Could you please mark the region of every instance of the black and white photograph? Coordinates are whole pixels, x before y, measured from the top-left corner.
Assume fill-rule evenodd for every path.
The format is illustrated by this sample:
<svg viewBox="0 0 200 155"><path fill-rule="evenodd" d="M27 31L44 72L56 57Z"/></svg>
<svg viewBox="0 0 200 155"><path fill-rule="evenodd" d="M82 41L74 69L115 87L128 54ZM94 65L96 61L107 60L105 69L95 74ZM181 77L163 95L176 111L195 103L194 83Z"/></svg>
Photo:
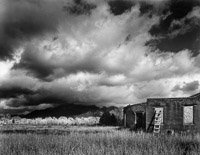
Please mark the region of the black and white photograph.
<svg viewBox="0 0 200 155"><path fill-rule="evenodd" d="M0 0L0 155L200 155L200 0Z"/></svg>

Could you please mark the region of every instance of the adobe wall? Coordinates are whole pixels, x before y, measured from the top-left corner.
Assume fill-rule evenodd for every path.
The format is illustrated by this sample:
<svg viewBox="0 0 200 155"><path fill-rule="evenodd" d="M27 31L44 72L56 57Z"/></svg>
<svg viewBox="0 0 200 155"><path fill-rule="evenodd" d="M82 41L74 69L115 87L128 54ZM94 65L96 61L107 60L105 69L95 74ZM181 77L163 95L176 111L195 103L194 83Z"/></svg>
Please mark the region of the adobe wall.
<svg viewBox="0 0 200 155"><path fill-rule="evenodd" d="M124 126L129 127L131 129L135 130L136 128L135 119L136 119L134 111L135 112L143 112L145 116L146 108L146 104L143 103L141 104L130 105L124 108L124 116L125 114L124 118L126 118L126 123L124 123ZM145 125L145 121L144 119L144 123Z"/></svg>
<svg viewBox="0 0 200 155"><path fill-rule="evenodd" d="M163 107L163 125L161 125L161 130L164 131L169 130L167 129L172 129L177 132L180 131L192 131L197 132L195 131L200 131L200 100L197 96L196 98L162 98L147 99L146 110L146 131L151 121L154 114L154 108L157 107ZM194 108L194 116L193 114L194 120L194 124L190 125L184 125L183 120L183 107L187 105L195 105Z"/></svg>

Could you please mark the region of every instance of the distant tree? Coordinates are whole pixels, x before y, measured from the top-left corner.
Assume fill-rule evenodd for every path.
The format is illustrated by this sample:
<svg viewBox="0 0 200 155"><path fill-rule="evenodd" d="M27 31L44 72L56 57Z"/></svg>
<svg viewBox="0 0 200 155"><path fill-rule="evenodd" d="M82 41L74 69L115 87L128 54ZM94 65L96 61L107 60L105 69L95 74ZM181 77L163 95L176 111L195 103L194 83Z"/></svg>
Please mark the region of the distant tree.
<svg viewBox="0 0 200 155"><path fill-rule="evenodd" d="M112 113L105 111L107 112L104 112L99 121L100 125L114 126L118 125L118 123L117 119L114 114L110 114Z"/></svg>
<svg viewBox="0 0 200 155"><path fill-rule="evenodd" d="M11 119L11 115L8 113L7 112L6 117L7 119Z"/></svg>

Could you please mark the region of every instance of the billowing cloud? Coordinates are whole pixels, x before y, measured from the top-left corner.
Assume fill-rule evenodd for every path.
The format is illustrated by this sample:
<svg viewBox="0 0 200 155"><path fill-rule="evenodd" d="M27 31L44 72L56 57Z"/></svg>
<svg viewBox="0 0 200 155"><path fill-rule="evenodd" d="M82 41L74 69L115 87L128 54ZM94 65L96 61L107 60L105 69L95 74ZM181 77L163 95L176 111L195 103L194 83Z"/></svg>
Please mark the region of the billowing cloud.
<svg viewBox="0 0 200 155"><path fill-rule="evenodd" d="M200 20L198 15L197 14L200 4L199 0L195 0L189 1L182 0L178 1L170 1L169 6L164 9L161 17L159 23L156 24L152 26L150 30L149 29L150 34L156 37L149 42L147 44L157 48L163 51L167 51L178 52L181 50L187 49L192 50L192 51L194 55L198 55L199 44L200 24Z"/></svg>
<svg viewBox="0 0 200 155"><path fill-rule="evenodd" d="M199 81L195 80L197 81L188 82L187 84L186 81L182 87L180 85L176 85L173 89L173 91L180 91L178 90L185 92L196 91L199 87Z"/></svg>
<svg viewBox="0 0 200 155"><path fill-rule="evenodd" d="M120 106L142 102L151 97L169 97L188 96L199 91L200 67L199 56L199 40L198 36L199 28L199 2L194 0L189 2L183 1L161 0L157 1L151 0L107 0L103 1L99 0L95 1L89 0L72 0L68 1L62 0L55 1L51 0L21 0L17 1L11 0L6 1L2 0L0 7L0 47L1 51L0 56L0 112L4 113L8 112L13 113L27 113L34 110L72 103L76 104L106 106ZM181 7L185 9L176 9Z"/></svg>
<svg viewBox="0 0 200 155"><path fill-rule="evenodd" d="M59 25L70 14L88 14L91 10L95 8L95 6L81 1L71 1L67 2L60 0L56 1L48 0L41 0L43 1L35 0L21 0L17 1L13 0L1 0L2 8L0 22L1 22L0 29L0 48L1 52L0 55L0 59L12 58L15 51L15 48L19 47L25 42L29 41L34 38L39 38L50 33L57 33Z"/></svg>

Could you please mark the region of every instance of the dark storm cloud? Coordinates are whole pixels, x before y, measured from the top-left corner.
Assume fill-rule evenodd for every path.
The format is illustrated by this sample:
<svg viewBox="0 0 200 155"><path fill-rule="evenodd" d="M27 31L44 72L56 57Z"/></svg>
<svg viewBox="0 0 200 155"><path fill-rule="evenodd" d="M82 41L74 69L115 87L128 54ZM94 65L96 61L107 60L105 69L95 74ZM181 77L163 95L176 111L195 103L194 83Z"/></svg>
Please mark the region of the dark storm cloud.
<svg viewBox="0 0 200 155"><path fill-rule="evenodd" d="M8 98L13 98L17 97L21 95L30 95L34 94L34 91L31 90L26 88L15 87L3 88L1 86L0 91L0 98L5 98L3 99Z"/></svg>
<svg viewBox="0 0 200 155"><path fill-rule="evenodd" d="M41 0L43 1L35 0L5 0L2 2L4 5L4 11L1 16L3 16L0 22L1 23L0 30L0 59L4 60L8 58L12 58L15 48L19 47L22 43L32 39L36 37L40 37L48 33L53 33L57 31L59 23L65 19L65 15L69 14L81 15L82 14L89 14L91 10L95 8L95 5L90 4L79 0L77 0L73 3L69 3L65 4L61 1L51 1ZM67 14L66 13L67 10Z"/></svg>
<svg viewBox="0 0 200 155"><path fill-rule="evenodd" d="M49 90L43 90L42 88L37 90L33 92L33 91L27 89L23 89L21 88L22 91L20 93L20 88L17 89L17 94L14 91L13 95L17 95L19 96L9 96L8 100L6 105L12 108L17 108L22 107L37 106L41 104L48 104L53 106L65 104L74 103L74 101L75 101L71 92L68 92L68 94L64 96L62 96L58 94L50 92L47 91ZM7 90L3 89L3 93L4 92ZM21 95L18 94L21 93Z"/></svg>
<svg viewBox="0 0 200 155"><path fill-rule="evenodd" d="M51 81L57 78L74 73L76 73L80 71L84 72L88 72L92 73L97 72L100 70L98 66L100 65L100 64L99 60L95 59L91 56L89 55L80 61L81 60L72 60L74 59L64 55L63 54L63 59L64 60L60 61L60 57L53 56L48 59L45 59L46 56L43 47L42 50L38 48L33 44L34 45L29 44L26 48L21 57L21 58L20 62L15 64L12 69L21 69L26 70L29 75L35 77L39 78L41 80L47 81Z"/></svg>
<svg viewBox="0 0 200 155"><path fill-rule="evenodd" d="M1 59L12 58L12 55L15 47L19 46L22 41L29 39L33 38L31 37L39 36L46 33L47 32L56 31L56 27L58 23L57 15L57 11L56 14L52 8L53 4L48 4L47 2L47 7L45 7L45 3L41 2L35 3L31 3L34 1L27 1L21 0L19 1L9 0L5 2L5 7L6 7L4 15L3 21L1 21L1 31L2 29L0 40L0 51L1 49L0 57Z"/></svg>
<svg viewBox="0 0 200 155"><path fill-rule="evenodd" d="M131 10L131 8L136 4L132 1L128 0L110 0L112 1L108 1L108 3L110 7L110 11L115 15L120 15L126 12Z"/></svg>
<svg viewBox="0 0 200 155"><path fill-rule="evenodd" d="M38 48L31 45L30 45L26 47L25 51L22 55L21 58L20 63L19 63L14 66L13 65L13 69L19 69L19 68L27 70L29 75L36 77L40 79L45 79L45 77L49 76L53 71L54 67L50 64L46 62L44 62L43 57L43 56L38 53Z"/></svg>
<svg viewBox="0 0 200 155"><path fill-rule="evenodd" d="M141 2L140 5L140 14L143 15L147 13L151 13L154 9L154 8L153 4L149 4L145 2Z"/></svg>
<svg viewBox="0 0 200 155"><path fill-rule="evenodd" d="M197 55L198 50L200 42L199 43L200 27L199 19L195 18L188 18L188 15L192 12L195 7L200 6L200 2L197 0L193 0L189 1L185 0L173 0L169 1L167 6L165 7L160 15L161 16L160 20L158 24L152 26L149 32L152 36L157 37L157 39L152 40L146 43L149 45L157 48L161 50L162 51L167 51L178 52L181 50L185 49L189 49L193 51L194 55Z"/></svg>
<svg viewBox="0 0 200 155"><path fill-rule="evenodd" d="M167 51L178 52L184 49L189 49L193 51L193 56L195 56L199 54L199 46L200 42L199 38L200 34L200 26L195 26L197 27L192 27L189 31L184 34L181 35L181 34L173 38L167 37L163 39L160 39L160 41L155 41L156 43L157 48L161 50L162 51Z"/></svg>
<svg viewBox="0 0 200 155"><path fill-rule="evenodd" d="M108 0L108 4L110 8L110 12L114 15L120 15L125 13L131 11L132 8L137 5L139 6L140 15L149 14L149 17L152 17L153 14L160 14L160 13L163 9L166 3L167 5L169 0Z"/></svg>
<svg viewBox="0 0 200 155"><path fill-rule="evenodd" d="M10 92L7 91L9 93L13 93L9 96L5 96L8 97L7 100L6 106L7 106L11 109L16 109L17 112L18 110L18 109L22 107L27 108L33 106L38 106L43 104L47 104L52 106L50 107L54 107L58 105L69 104L71 104L75 102L75 101L72 94L65 95L65 97L53 94L54 93L41 92L41 90L39 90L32 92L30 90L20 89L23 91L19 92L20 88L19 89L18 87L17 92L12 92L10 89ZM6 91L5 89L4 88L3 93L4 93ZM17 96L11 96L12 95L12 94ZM33 110L32 108L28 110L30 111L31 109ZM20 93L21 95L18 94ZM0 95L2 95L1 93Z"/></svg>
<svg viewBox="0 0 200 155"><path fill-rule="evenodd" d="M26 107L31 106L35 106L46 103L53 105L51 106L65 104L72 103L68 101L54 96L44 96L41 94L36 94L34 95L25 95L22 97L18 97L14 98L9 101L8 100L7 106L17 108L15 107L19 107L23 106Z"/></svg>
<svg viewBox="0 0 200 155"><path fill-rule="evenodd" d="M199 81L192 81L194 82L183 83L185 84L181 87L180 85L176 85L172 90L173 91L179 91L180 90L186 93L192 91L196 91L199 87Z"/></svg>
<svg viewBox="0 0 200 155"><path fill-rule="evenodd" d="M97 7L93 4L91 4L86 2L82 0L74 0L74 4L71 6L65 6L64 5L63 10L68 12L72 14L80 15L84 14L89 15L91 14L91 10L95 9Z"/></svg>
<svg viewBox="0 0 200 155"><path fill-rule="evenodd" d="M161 35L166 35L168 32L170 26L173 20L179 20L183 18L190 12L191 12L194 7L200 5L198 1L193 0L189 1L185 0L171 0L171 1L168 7L163 10L162 15L164 15L163 19L162 17L158 25L156 25L152 26L152 27L149 32L150 32L151 35L155 35L156 36Z"/></svg>

